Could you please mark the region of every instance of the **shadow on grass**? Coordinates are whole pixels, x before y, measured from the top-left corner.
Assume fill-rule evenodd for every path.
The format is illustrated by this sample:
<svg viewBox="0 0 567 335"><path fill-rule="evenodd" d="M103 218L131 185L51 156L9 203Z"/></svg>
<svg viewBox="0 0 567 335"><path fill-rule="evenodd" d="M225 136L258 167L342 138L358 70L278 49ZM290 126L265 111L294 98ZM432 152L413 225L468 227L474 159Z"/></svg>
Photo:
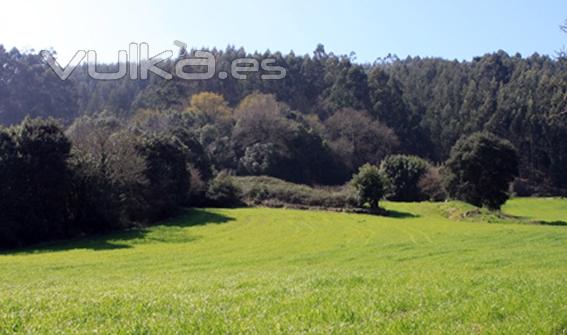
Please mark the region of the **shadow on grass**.
<svg viewBox="0 0 567 335"><path fill-rule="evenodd" d="M161 222L156 226L179 227L183 227L202 226L212 224L223 224L234 220L234 218L227 216L211 212L204 209L189 209L184 211L175 217Z"/></svg>
<svg viewBox="0 0 567 335"><path fill-rule="evenodd" d="M403 212L392 210L386 210L384 216L391 218L402 219L417 218L421 217L419 215L407 212Z"/></svg>
<svg viewBox="0 0 567 335"><path fill-rule="evenodd" d="M540 225L557 226L567 226L567 222L563 221L536 221L535 223Z"/></svg>
<svg viewBox="0 0 567 335"><path fill-rule="evenodd" d="M148 236L153 232L155 232L157 227L176 228L183 228L213 224L222 224L235 220L233 218L201 209L189 209L181 212L178 216L147 227L134 228L102 235L66 240L48 242L29 247L12 250L0 250L0 255L31 254L75 250L82 250L103 251L132 248L136 244L159 242L165 243L170 242L190 242L198 239L198 237L185 236L181 239L175 237L164 233L163 236L153 237Z"/></svg>
<svg viewBox="0 0 567 335"><path fill-rule="evenodd" d="M474 213L474 215L468 217L472 217L476 216L489 222L494 221L498 222L498 221L511 223L526 224L536 225L555 226L567 226L567 222L559 220L555 221L538 220L535 218L513 215L504 213L500 211L488 212L488 215L481 213L483 212L479 209L475 210L468 213Z"/></svg>

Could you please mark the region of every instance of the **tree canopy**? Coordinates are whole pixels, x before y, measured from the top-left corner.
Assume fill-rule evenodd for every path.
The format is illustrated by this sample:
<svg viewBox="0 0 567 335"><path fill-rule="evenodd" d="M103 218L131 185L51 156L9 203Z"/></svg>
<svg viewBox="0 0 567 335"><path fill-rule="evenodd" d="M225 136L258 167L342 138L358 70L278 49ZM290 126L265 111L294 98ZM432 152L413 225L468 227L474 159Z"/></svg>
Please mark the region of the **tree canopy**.
<svg viewBox="0 0 567 335"><path fill-rule="evenodd" d="M448 173L447 188L451 196L478 206L485 206L491 209L499 209L509 197L509 188L510 184L518 174L518 154L515 148L509 141L501 139L491 133L476 133L458 141L451 151L451 156L445 165Z"/></svg>

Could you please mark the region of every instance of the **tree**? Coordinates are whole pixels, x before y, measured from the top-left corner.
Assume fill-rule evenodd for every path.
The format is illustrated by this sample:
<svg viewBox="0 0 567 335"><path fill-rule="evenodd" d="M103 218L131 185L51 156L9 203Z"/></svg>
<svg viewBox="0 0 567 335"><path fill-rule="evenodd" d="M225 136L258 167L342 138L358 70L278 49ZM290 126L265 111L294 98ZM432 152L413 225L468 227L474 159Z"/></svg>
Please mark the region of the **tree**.
<svg viewBox="0 0 567 335"><path fill-rule="evenodd" d="M117 194L120 201L121 221L126 224L135 221L143 221L148 219L143 213L153 204L148 202L148 198L146 193L149 183L146 173L147 166L145 157L141 155L139 148L144 139L138 134L134 133L130 130L122 130L111 135L109 141L109 150L106 173L111 180L113 192Z"/></svg>
<svg viewBox="0 0 567 335"><path fill-rule="evenodd" d="M22 124L13 129L19 160L17 175L17 188L13 190L17 197L17 220L22 226L22 241L33 243L50 239L68 237L70 233L67 219L68 201L71 173L66 162L70 155L71 144L59 126L55 121L26 118Z"/></svg>
<svg viewBox="0 0 567 335"><path fill-rule="evenodd" d="M236 124L233 134L234 141L241 147L245 148L260 142L267 143L272 143L280 150L285 151L285 141L292 130L292 123L285 117L290 108L284 104L277 101L273 95L255 93L246 97L239 105L235 112Z"/></svg>
<svg viewBox="0 0 567 335"><path fill-rule="evenodd" d="M71 184L68 203L69 219L73 229L74 235L83 234L97 234L109 232L113 230L125 227L126 223L121 218L120 199L118 189L112 182L106 169L101 167L101 162L91 156L74 155L70 160L69 167L71 171Z"/></svg>
<svg viewBox="0 0 567 335"><path fill-rule="evenodd" d="M325 109L327 113L346 108L351 108L357 110L367 110L370 106L368 94L368 88L367 75L364 69L361 65L352 64L351 60L346 57L339 59L334 59L327 63L327 74L326 78L331 84L324 93L325 97L323 103Z"/></svg>
<svg viewBox="0 0 567 335"><path fill-rule="evenodd" d="M500 209L509 197L508 191L510 184L518 174L518 153L512 144L508 141L489 133L475 133L470 136L461 138L452 149L450 158L446 163L447 178L446 183L449 195L477 206L485 206L492 210Z"/></svg>
<svg viewBox="0 0 567 335"><path fill-rule="evenodd" d="M252 167L253 161L260 159L270 161L270 169L262 171L272 176L294 182L305 183L336 183L339 179L341 183L346 179L342 173L337 173L336 167L342 172L342 167L338 167L334 160L330 150L318 132L311 128L308 121L300 114L289 110L288 106L277 101L272 95L260 94L252 94L245 98L236 110L235 115L237 121L233 134L233 141L239 153L248 167ZM267 150L263 154L259 150Z"/></svg>
<svg viewBox="0 0 567 335"><path fill-rule="evenodd" d="M388 200L399 201L420 201L424 200L426 196L422 193L418 184L423 175L425 174L428 168L427 162L420 158L415 156L401 155L392 155L384 159L380 166L380 170L387 183L388 194L387 195Z"/></svg>
<svg viewBox="0 0 567 335"><path fill-rule="evenodd" d="M427 170L423 176L419 179L418 185L422 193L426 196L428 200L433 201L441 201L445 200L447 196L443 184L443 179L441 173L441 168L436 166L429 165Z"/></svg>
<svg viewBox="0 0 567 335"><path fill-rule="evenodd" d="M305 184L314 184L335 185L342 184L347 181L350 173L342 162L333 153L331 149L319 133L301 120L297 120L297 125L292 133L286 140L287 151L283 161L280 161L276 169L278 172L276 176L289 181Z"/></svg>
<svg viewBox="0 0 567 335"><path fill-rule="evenodd" d="M360 168L358 173L353 176L351 183L356 189L360 205L368 203L373 210L378 209L379 207L379 201L384 195L384 181L379 169L376 165L366 164Z"/></svg>
<svg viewBox="0 0 567 335"><path fill-rule="evenodd" d="M190 187L190 178L188 171L185 155L178 140L174 137L158 136L149 136L139 144L138 149L140 156L144 158L145 162L145 167L144 174L148 181L147 187L145 191L146 198L149 205L145 219L151 222L165 218L169 216L179 207L187 204Z"/></svg>
<svg viewBox="0 0 567 335"><path fill-rule="evenodd" d="M187 162L198 172L200 177L205 181L209 180L212 176L211 163L209 158L203 147L194 134L185 128L180 127L173 130L172 135L178 140L182 150L185 154Z"/></svg>
<svg viewBox="0 0 567 335"><path fill-rule="evenodd" d="M238 164L238 159L234 143L229 135L225 135L223 131L214 125L206 125L198 130L199 142L202 146L214 170L219 171L227 169L236 169Z"/></svg>
<svg viewBox="0 0 567 335"><path fill-rule="evenodd" d="M232 118L232 111L229 107L223 96L219 94L208 92L202 92L191 96L190 105L186 111L195 114L203 123L220 122L226 122Z"/></svg>
<svg viewBox="0 0 567 335"><path fill-rule="evenodd" d="M463 134L488 131L511 141L520 153L519 176L535 187L534 191L541 194L559 194L567 192L567 163L566 118L567 57L563 53L556 57L536 54L526 57L500 51L465 61L453 61L436 58L409 57L404 59L391 56L371 64L357 64L352 57L327 52L320 45L312 56L284 55L277 52L250 53L242 48L229 47L225 50L211 50L218 62L217 70L230 72L232 60L245 57L273 58L288 71L284 80L261 80L260 73L250 75L248 80L210 78L205 81L165 80L152 74L148 80L97 81L88 76L86 64L78 68L68 80L60 81L37 53L6 49L0 45L0 123L10 125L18 123L27 115L35 117L55 117L67 122L79 115L91 115L104 111L116 117L133 116L126 126L132 130L157 135L183 125L199 139L215 170L237 170L247 148L257 144L273 143L279 155L289 161L281 171L290 171L286 176L298 176L295 181L311 183L327 182L316 166L294 167L306 157L303 143L332 149L333 160L349 167L342 179L348 178L363 163L377 164L393 151L389 141L381 141L385 133L376 132L375 122L390 129L399 139L394 151L421 156L438 163L448 159L452 147ZM327 130L300 129L302 117L309 118L318 115L326 125ZM72 139L78 145L106 142L102 132L98 141L78 135ZM100 71L115 72L119 64L100 64ZM343 112L348 109L367 111L367 117ZM175 61L161 63L164 70L171 70Z"/></svg>
<svg viewBox="0 0 567 335"><path fill-rule="evenodd" d="M392 153L398 144L398 139L393 131L379 122L373 119L365 111L357 111L353 109L342 109L325 121L326 131L326 135L330 142L330 146L333 150L341 159L344 164L352 171L356 171L357 168L366 163L378 164L383 158Z"/></svg>
<svg viewBox="0 0 567 335"><path fill-rule="evenodd" d="M246 148L244 156L240 160L240 165L245 174L254 175L270 175L271 172L278 159L276 156L274 145L270 143L258 143Z"/></svg>
<svg viewBox="0 0 567 335"><path fill-rule="evenodd" d="M78 115L78 109L76 92L74 83L70 80L60 80L44 61L40 55L28 52L21 52L14 48L7 53L0 45L0 124L13 125L20 123L27 116L37 118L43 118L52 117L60 119L71 120Z"/></svg>
<svg viewBox="0 0 567 335"><path fill-rule="evenodd" d="M370 110L372 115L382 123L391 128L394 129L400 141L400 148L405 152L420 155L425 155L432 145L428 140L422 128L419 124L419 119L414 115L403 97L404 92L399 81L389 75L384 68L376 66L370 73L368 81L370 102L372 106Z"/></svg>
<svg viewBox="0 0 567 335"><path fill-rule="evenodd" d="M19 195L18 183L16 181L19 161L17 153L16 143L11 135L7 130L0 128L0 221L0 249L8 247L14 247L20 245L20 237L21 229L17 218L18 212L17 205L17 199Z"/></svg>
<svg viewBox="0 0 567 335"><path fill-rule="evenodd" d="M121 122L114 116L108 113L103 113L90 116L84 116L77 118L65 132L66 135L72 143L75 156L90 156L87 158L96 160L101 169L105 170L111 154L110 150L112 145L111 139L113 134L119 131L122 126Z"/></svg>

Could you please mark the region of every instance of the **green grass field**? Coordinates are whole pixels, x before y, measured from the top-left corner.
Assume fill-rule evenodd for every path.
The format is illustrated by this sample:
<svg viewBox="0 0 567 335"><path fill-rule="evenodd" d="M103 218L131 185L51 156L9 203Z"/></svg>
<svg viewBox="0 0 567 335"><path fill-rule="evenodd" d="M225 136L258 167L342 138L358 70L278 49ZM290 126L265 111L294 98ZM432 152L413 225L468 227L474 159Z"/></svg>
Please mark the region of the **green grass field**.
<svg viewBox="0 0 567 335"><path fill-rule="evenodd" d="M453 220L446 218L447 208L457 204L421 204L385 203L393 216L387 218L364 215L272 209L226 209L192 210L185 216L145 230L130 231L103 238L71 242L0 255L0 334L23 333L137 334L198 333L204 334L249 333L265 334L282 333L359 334L363 333L528 334L567 334L567 227L541 224L485 223L481 219ZM515 199L504 208L508 214L554 223L565 220L567 200L533 199Z"/></svg>

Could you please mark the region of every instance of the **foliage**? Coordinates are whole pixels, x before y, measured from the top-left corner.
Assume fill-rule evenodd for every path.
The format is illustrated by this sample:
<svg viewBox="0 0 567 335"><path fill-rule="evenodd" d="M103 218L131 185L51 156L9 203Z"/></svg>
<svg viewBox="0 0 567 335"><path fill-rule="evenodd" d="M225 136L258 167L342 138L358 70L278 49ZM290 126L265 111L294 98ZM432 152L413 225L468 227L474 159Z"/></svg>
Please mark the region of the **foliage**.
<svg viewBox="0 0 567 335"><path fill-rule="evenodd" d="M101 166L99 162L87 156L75 155L71 160L69 166L72 172L71 179L71 185L69 193L69 216L68 220L72 223L72 231L70 236L85 234L100 234L123 228L127 226L121 219L121 212L119 195L114 186L112 181L109 176Z"/></svg>
<svg viewBox="0 0 567 335"><path fill-rule="evenodd" d="M369 164L365 164L359 169L358 173L354 175L351 182L354 188L356 189L360 205L368 203L372 209L377 209L379 206L379 202L384 195L385 187L384 179L377 166Z"/></svg>
<svg viewBox="0 0 567 335"><path fill-rule="evenodd" d="M380 165L380 173L384 176L387 186L387 199L395 201L421 201L425 199L425 195L421 191L419 184L420 179L424 176L428 169L428 163L419 157L403 155L392 155L385 158Z"/></svg>
<svg viewBox="0 0 567 335"><path fill-rule="evenodd" d="M245 174L254 175L269 175L276 166L278 158L276 153L275 146L271 143L258 143L246 148L244 156L240 160L240 165Z"/></svg>
<svg viewBox="0 0 567 335"><path fill-rule="evenodd" d="M347 185L342 187L328 188L317 188L304 185L291 183L272 177L261 176L259 177L233 177L234 181L242 191L242 198L246 203L254 205L265 205L274 206L297 205L312 207L335 208L348 208L357 206L357 200L353 190Z"/></svg>
<svg viewBox="0 0 567 335"><path fill-rule="evenodd" d="M191 96L190 106L185 110L190 113L194 113L203 123L221 122L230 120L232 116L232 112L223 96L219 94L210 92L202 92Z"/></svg>
<svg viewBox="0 0 567 335"><path fill-rule="evenodd" d="M189 164L188 171L190 178L190 187L188 196L190 205L196 207L201 207L206 205L206 193L208 186L207 182L202 178L200 171L190 165Z"/></svg>
<svg viewBox="0 0 567 335"><path fill-rule="evenodd" d="M7 130L0 128L0 172L4 176L0 184L0 248L15 247L53 240L106 232L127 227L135 223L151 223L170 216L180 207L189 205L191 159L206 172L208 167L198 144L193 143L190 136L159 135L124 129L122 122L109 115L101 115L80 117L66 130L72 143L54 120L25 119L23 123ZM199 170L195 170L195 179L201 178Z"/></svg>
<svg viewBox="0 0 567 335"><path fill-rule="evenodd" d="M236 206L241 204L240 195L241 197L241 190L233 181L230 175L223 172L216 176L210 183L208 189L206 193L206 197L209 205L213 206L226 207L231 207Z"/></svg>
<svg viewBox="0 0 567 335"><path fill-rule="evenodd" d="M0 206L2 210L3 222L0 226L0 241L8 246L22 245L41 241L47 239L55 239L67 236L69 229L67 218L68 193L70 188L71 173L67 165L67 161L69 157L71 145L56 123L52 120L43 121L35 119L26 118L21 125L6 131L0 131L0 145L2 150L0 158L0 170L4 173L0 185L0 191L3 196L0 200Z"/></svg>
<svg viewBox="0 0 567 335"><path fill-rule="evenodd" d="M29 242L37 242L47 238L60 238L66 235L68 229L66 218L67 195L69 190L71 173L67 165L67 160L70 154L71 144L56 123L50 120L45 121L26 118L22 124L13 129L18 153L17 189L13 190L17 197L18 221L22 227L23 240Z"/></svg>
<svg viewBox="0 0 567 335"><path fill-rule="evenodd" d="M508 192L510 184L518 174L518 158L517 151L509 141L503 140L490 133L476 133L470 136L460 139L452 149L451 156L446 164L447 178L447 188L449 195L477 206L485 206L491 209L499 209L509 197Z"/></svg>
<svg viewBox="0 0 567 335"><path fill-rule="evenodd" d="M341 109L325 121L325 125L331 148L349 168L351 172L355 171L361 166L366 163L377 164L384 158L395 150L398 144L398 139L393 131L379 122L373 119L365 112L352 109Z"/></svg>
<svg viewBox="0 0 567 335"><path fill-rule="evenodd" d="M273 143L280 151L285 151L285 141L291 132L294 125L286 120L286 113L290 110L287 106L277 101L273 95L261 94L256 93L248 96L241 102L235 112L236 123L233 136L239 145L244 148L260 142L267 143Z"/></svg>
<svg viewBox="0 0 567 335"><path fill-rule="evenodd" d="M147 221L152 222L157 220L166 218L179 207L187 205L187 199L190 186L190 177L188 173L185 156L178 139L174 137L159 136L146 138L143 142L138 145L138 149L140 156L144 159L145 163L144 175L148 181L147 187L145 190L146 201L149 205L143 212L139 214L142 221Z"/></svg>
<svg viewBox="0 0 567 335"><path fill-rule="evenodd" d="M40 240L70 237L153 221L173 214L179 206L204 204L209 182L220 171L244 175L267 175L287 181L308 185L343 185L364 163L379 165L385 157L396 154L417 155L438 165L450 157L451 149L460 136L488 130L518 147L518 175L513 190L522 194L566 194L567 184L567 118L566 80L567 64L564 57L509 55L501 51L464 61L389 56L372 64L356 64L353 57L329 53L320 44L311 55L282 54L278 52L248 53L243 49L211 50L218 60L218 70L230 71L231 60L248 56L259 58L273 57L276 64L285 67L288 75L283 80L267 81L250 72L249 80L227 80L187 81L176 78L167 82L153 75L147 80L96 81L87 75L87 67L83 65L66 81L59 81L37 53L0 49L0 123L14 128L0 132L0 145L6 150L1 155L0 169L9 177L0 182L0 233L3 245L25 244ZM438 169L430 168L420 179L400 177L393 184L403 185L391 199L445 199ZM452 186L467 184L449 172L451 194L488 207L498 207L505 198L505 185L482 182L482 189L476 189L474 180L465 189ZM18 132L23 126L17 124L27 116L46 118L51 115L67 126L63 137L61 127L30 127L38 131L37 139L23 141ZM113 72L118 64L100 64L99 70ZM466 163L468 157L460 156L447 170ZM170 71L174 60L159 65ZM167 144L146 145L158 138ZM46 167L45 179L36 171ZM389 173L396 176L405 170L401 168ZM42 150L53 150L55 154L47 155ZM186 50L178 58L188 57ZM50 178L61 180L57 185Z"/></svg>
<svg viewBox="0 0 567 335"><path fill-rule="evenodd" d="M201 179L205 181L209 180L212 176L212 171L210 158L202 145L197 138L197 136L185 128L178 127L172 131L172 135L177 139L181 149L184 153L186 161L199 173Z"/></svg>
<svg viewBox="0 0 567 335"><path fill-rule="evenodd" d="M429 165L425 173L421 177L418 183L418 186L422 194L424 194L427 198L427 200L434 201L444 201L447 197L446 191L443 184L443 178L441 174L441 167L438 167Z"/></svg>
<svg viewBox="0 0 567 335"><path fill-rule="evenodd" d="M108 152L104 154L106 163L101 165L104 174L108 174L112 184L114 193L116 193L120 203L121 220L123 224L129 224L132 222L142 222L147 219L141 214L151 205L147 203L146 190L149 182L145 175L146 167L145 159L140 154L138 148L143 137L129 130L120 130L111 134L109 138L109 143ZM80 152L79 154L89 156L88 152Z"/></svg>
<svg viewBox="0 0 567 335"><path fill-rule="evenodd" d="M25 117L38 118L45 118L50 117L67 120L71 120L78 115L77 86L71 80L60 80L39 54L21 52L14 48L8 52L0 43L0 124L7 125L14 125L23 121Z"/></svg>
<svg viewBox="0 0 567 335"><path fill-rule="evenodd" d="M567 187L567 145L566 100L565 95L567 64L565 57L509 55L501 51L477 57L470 61L453 61L436 58L407 57L403 60L391 55L372 64L356 64L352 57L327 52L321 44L311 55L282 54L278 52L250 53L241 48L228 47L224 50L210 50L216 57L219 70L229 71L232 60L244 57L262 58L271 57L288 71L284 80L261 80L260 74L251 74L246 81L231 78L202 81L165 80L153 75L147 80L96 81L88 76L86 66L79 67L66 82L58 79L36 53L0 48L0 123L7 125L17 124L27 115L38 117L52 116L70 122L79 115L92 115L103 112L125 119L139 114L138 121L127 122L148 132L167 132L177 125L188 129L198 138L216 171L227 170L237 171L247 148L257 144L273 143L283 160L281 171L273 171L273 175L288 180L310 184L341 184L361 165L368 162L378 164L386 155L399 153L417 155L435 163L441 163L449 157L451 148L461 136L487 130L509 140L519 151L519 177L536 186L535 194L562 194ZM317 153L335 168L326 170L303 161L305 152L293 152L293 142L321 143ZM116 72L117 64L100 64L100 71ZM321 118L323 125L307 126L303 119ZM367 112L352 115L352 120L343 113L345 109ZM171 70L174 61L161 63L165 70ZM299 162L303 164L298 170L285 174ZM353 133L349 130L359 126L361 131ZM377 133L373 138L362 134Z"/></svg>
<svg viewBox="0 0 567 335"><path fill-rule="evenodd" d="M21 227L18 222L19 209L18 208L18 183L17 179L19 167L19 162L16 143L15 140L7 130L0 128L0 176L2 176L0 179L0 246L12 247L17 246L20 242Z"/></svg>

